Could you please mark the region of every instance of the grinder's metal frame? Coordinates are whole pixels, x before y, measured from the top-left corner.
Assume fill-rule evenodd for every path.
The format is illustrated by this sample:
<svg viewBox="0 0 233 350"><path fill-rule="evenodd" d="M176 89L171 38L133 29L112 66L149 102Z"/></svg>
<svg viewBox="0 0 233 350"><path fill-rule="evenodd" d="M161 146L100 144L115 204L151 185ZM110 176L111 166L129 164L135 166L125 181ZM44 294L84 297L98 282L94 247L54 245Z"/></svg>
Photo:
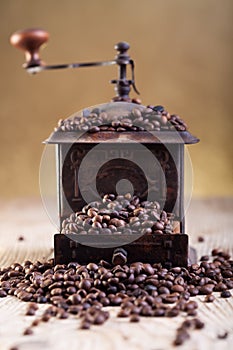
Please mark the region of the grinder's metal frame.
<svg viewBox="0 0 233 350"><path fill-rule="evenodd" d="M172 131L165 131L149 132L143 131L118 133L120 132L113 132L85 133L79 137L77 132L73 132L55 131L45 143L52 144L56 144L57 162L57 169L59 213L60 222L70 215L70 206L67 207L67 201L74 195L70 186L74 181L74 172L69 170L65 173L64 168L71 169L71 165L69 162L69 151L78 147L80 158L77 164L81 164L82 160L89 151L98 144L108 142L114 149L114 145L120 145L130 147L130 139L133 143L137 142L146 145L151 152L169 147L174 147L176 156L176 170L171 173L165 175L170 190L167 196L165 206L165 210L172 210L174 205L169 195L173 190L173 198L175 194L177 200L175 210L176 220L179 221L179 229L177 234L145 235L133 242L123 245L121 249L107 247L103 248L104 236L100 235L100 247L90 247L87 241L93 239L90 237L80 238L80 235L72 234L65 235L60 233L55 235L54 239L55 257L55 264L68 263L71 259L83 264L89 260L97 262L101 259L104 259L114 263L120 263L138 261L153 263L161 263L168 267L177 265L182 266L186 266L188 262L188 236L185 232L184 199L184 145L198 143L198 139L186 131L179 132L179 138L176 137ZM80 195L74 206L74 211L80 211L85 203ZM171 158L167 161L171 165ZM160 163L162 159L158 159ZM116 236L113 240L117 240Z"/></svg>

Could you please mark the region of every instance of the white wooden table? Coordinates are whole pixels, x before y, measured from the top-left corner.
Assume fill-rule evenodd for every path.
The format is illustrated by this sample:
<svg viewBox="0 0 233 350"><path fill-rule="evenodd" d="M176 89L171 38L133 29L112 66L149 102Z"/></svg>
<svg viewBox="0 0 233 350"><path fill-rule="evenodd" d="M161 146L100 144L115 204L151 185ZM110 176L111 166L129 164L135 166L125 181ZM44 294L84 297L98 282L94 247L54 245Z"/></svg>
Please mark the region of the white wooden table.
<svg viewBox="0 0 233 350"><path fill-rule="evenodd" d="M0 298L0 350L8 350L15 345L20 350L37 350L46 349L62 350L66 349L73 350L103 350L110 349L135 350L139 349L152 350L165 350L174 349L172 343L175 337L175 330L183 321L182 316L171 318L141 318L140 322L135 324L131 323L126 319L116 318L117 308L109 308L111 315L110 319L102 326L94 326L88 331L79 329L79 320L74 317L64 320L53 319L34 328L34 334L27 336L22 335L25 328L31 324L35 316L25 316L26 304L13 297ZM7 202L0 202L0 266L7 266L14 262L21 263L28 258L33 261L46 259L52 257L53 235L56 231L46 215L42 205L40 199L20 199ZM187 215L187 232L190 236L190 242L197 250L198 256L210 253L212 248L222 248L229 251L233 257L233 199L213 199L209 200L192 200ZM205 329L198 331L191 331L191 338L179 349L217 350L222 349L228 350L233 349L233 297L222 300L216 292L217 299L212 303L203 303L204 296L195 297L199 304L198 317L205 322ZM218 334L228 333L228 337L224 339L218 339ZM46 305L40 305L39 314L45 309ZM198 236L204 236L204 242L198 242ZM26 238L22 241L17 240L20 235Z"/></svg>

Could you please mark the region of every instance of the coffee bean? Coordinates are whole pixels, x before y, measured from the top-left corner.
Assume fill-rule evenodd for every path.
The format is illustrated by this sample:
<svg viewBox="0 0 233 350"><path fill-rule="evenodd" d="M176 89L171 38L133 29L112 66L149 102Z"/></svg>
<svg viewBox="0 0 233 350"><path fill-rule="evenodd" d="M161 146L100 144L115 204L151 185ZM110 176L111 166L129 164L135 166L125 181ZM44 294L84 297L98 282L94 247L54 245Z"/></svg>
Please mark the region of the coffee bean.
<svg viewBox="0 0 233 350"><path fill-rule="evenodd" d="M186 303L185 308L186 311L193 310L193 309L197 309L198 307L198 305L196 301L188 301L190 302Z"/></svg>
<svg viewBox="0 0 233 350"><path fill-rule="evenodd" d="M55 288L51 290L51 295L54 296L61 295L62 293L62 289L60 288Z"/></svg>
<svg viewBox="0 0 233 350"><path fill-rule="evenodd" d="M170 290L167 288L163 286L161 286L158 290L159 294L170 294Z"/></svg>
<svg viewBox="0 0 233 350"><path fill-rule="evenodd" d="M214 288L214 285L212 284L207 284L203 286L202 285L199 289L199 293L201 294L205 294L206 295L211 294Z"/></svg>
<svg viewBox="0 0 233 350"><path fill-rule="evenodd" d="M48 297L42 296L38 296L38 298L36 300L37 303L46 303L48 299L46 298Z"/></svg>
<svg viewBox="0 0 233 350"><path fill-rule="evenodd" d="M87 130L91 133L95 133L100 131L100 128L97 126L93 126L91 127Z"/></svg>
<svg viewBox="0 0 233 350"><path fill-rule="evenodd" d="M162 297L162 299L165 304L170 303L168 304L173 303L174 303L178 301L178 296L169 294L168 295L164 295L164 297Z"/></svg>
<svg viewBox="0 0 233 350"><path fill-rule="evenodd" d="M145 316L153 316L153 312L154 313L151 307L152 306L146 305L144 306L143 306L141 310L140 315Z"/></svg>
<svg viewBox="0 0 233 350"><path fill-rule="evenodd" d="M207 294L204 300L206 302L213 302L215 300L215 296L213 294L209 294L208 296Z"/></svg>
<svg viewBox="0 0 233 350"><path fill-rule="evenodd" d="M231 297L231 292L227 290L223 290L221 293L221 297L223 298L227 298Z"/></svg>
<svg viewBox="0 0 233 350"><path fill-rule="evenodd" d="M188 290L191 296L195 296L199 294L199 289L195 287L191 286L193 287L189 287Z"/></svg>
<svg viewBox="0 0 233 350"><path fill-rule="evenodd" d="M92 284L90 280L88 279L83 279L79 284L79 288L82 289L86 290L84 291L89 291L91 287Z"/></svg>
<svg viewBox="0 0 233 350"><path fill-rule="evenodd" d="M29 301L31 300L33 295L30 293L24 292L26 291L21 291L20 293L19 291L18 298L21 299L23 301Z"/></svg>
<svg viewBox="0 0 233 350"><path fill-rule="evenodd" d="M60 319L67 319L69 317L69 313L64 311L62 308L58 313L57 311L56 317Z"/></svg>
<svg viewBox="0 0 233 350"><path fill-rule="evenodd" d="M218 334L217 338L220 339L226 339L228 336L228 332L224 332L223 334Z"/></svg>
<svg viewBox="0 0 233 350"><path fill-rule="evenodd" d="M121 318L125 317L128 317L130 313L130 310L125 309L121 309L117 314L117 317L123 317Z"/></svg>
<svg viewBox="0 0 233 350"><path fill-rule="evenodd" d="M156 317L161 317L165 315L165 309L161 308L158 308L154 310L153 315Z"/></svg>
<svg viewBox="0 0 233 350"><path fill-rule="evenodd" d="M172 308L166 311L165 315L168 317L174 317L178 316L180 312L179 309L178 309L174 307L175 308Z"/></svg>
<svg viewBox="0 0 233 350"><path fill-rule="evenodd" d="M39 325L40 321L39 319L35 319L31 324L31 327L34 327Z"/></svg>
<svg viewBox="0 0 233 350"><path fill-rule="evenodd" d="M175 340L174 343L175 346L180 345L181 345L185 342L184 341L190 338L190 336L187 332L186 330L182 330L178 332Z"/></svg>
<svg viewBox="0 0 233 350"><path fill-rule="evenodd" d="M83 321L82 321L80 325L80 329L86 329L84 330L90 329L91 323L85 320Z"/></svg>
<svg viewBox="0 0 233 350"><path fill-rule="evenodd" d="M51 318L50 315L46 314L44 314L43 316L42 314L41 321L46 322L48 322L50 319Z"/></svg>
<svg viewBox="0 0 233 350"><path fill-rule="evenodd" d="M32 335L33 334L33 330L30 328L26 328L24 332L23 331L23 335Z"/></svg>
<svg viewBox="0 0 233 350"><path fill-rule="evenodd" d="M191 309L187 311L187 316L197 316L197 311L195 309Z"/></svg>
<svg viewBox="0 0 233 350"><path fill-rule="evenodd" d="M204 323L200 320L196 318L194 318L193 321L194 325L196 329L202 329L204 327Z"/></svg>
<svg viewBox="0 0 233 350"><path fill-rule="evenodd" d="M0 298L5 297L7 296L7 292L3 289L0 289Z"/></svg>
<svg viewBox="0 0 233 350"><path fill-rule="evenodd" d="M35 309L31 308L28 308L25 314L25 315L30 316L34 316L36 312Z"/></svg>
<svg viewBox="0 0 233 350"><path fill-rule="evenodd" d="M216 285L215 284L214 291L216 291L220 292L226 290L227 288L226 284L225 284L221 282L219 283Z"/></svg>
<svg viewBox="0 0 233 350"><path fill-rule="evenodd" d="M193 323L192 321L188 319L189 320L185 320L182 324L181 329L186 329L191 328L191 327Z"/></svg>
<svg viewBox="0 0 233 350"><path fill-rule="evenodd" d="M130 317L129 321L132 322L139 322L140 320L140 319L139 315L135 314L132 314Z"/></svg>
<svg viewBox="0 0 233 350"><path fill-rule="evenodd" d="M184 291L184 287L180 285L177 284L177 285L172 286L171 289L172 292L176 292L180 293Z"/></svg>

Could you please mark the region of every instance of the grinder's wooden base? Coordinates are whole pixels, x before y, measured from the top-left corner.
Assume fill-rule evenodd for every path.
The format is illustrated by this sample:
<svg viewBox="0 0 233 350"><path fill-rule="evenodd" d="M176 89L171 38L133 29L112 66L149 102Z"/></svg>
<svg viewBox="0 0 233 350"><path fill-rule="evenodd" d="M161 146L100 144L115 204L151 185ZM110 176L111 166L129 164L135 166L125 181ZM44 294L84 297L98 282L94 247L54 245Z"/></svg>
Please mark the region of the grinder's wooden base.
<svg viewBox="0 0 233 350"><path fill-rule="evenodd" d="M89 262L94 262L98 263L101 259L118 264L122 259L122 262L132 263L138 261L149 263L160 263L169 268L173 266L187 266L189 262L194 263L194 255L193 251L188 262L188 235L184 234L163 234L145 235L133 242L121 246L121 249L112 247L95 247L84 244L85 239L90 241L91 236L83 238L76 234L71 234L67 235L63 234L55 234L54 238L55 260L55 264L66 264L72 261L78 262L81 264L85 264ZM132 240L132 236L130 236L128 240ZM114 253L116 260L113 259ZM104 238L101 234L101 240ZM80 243L80 239L82 239L82 244Z"/></svg>

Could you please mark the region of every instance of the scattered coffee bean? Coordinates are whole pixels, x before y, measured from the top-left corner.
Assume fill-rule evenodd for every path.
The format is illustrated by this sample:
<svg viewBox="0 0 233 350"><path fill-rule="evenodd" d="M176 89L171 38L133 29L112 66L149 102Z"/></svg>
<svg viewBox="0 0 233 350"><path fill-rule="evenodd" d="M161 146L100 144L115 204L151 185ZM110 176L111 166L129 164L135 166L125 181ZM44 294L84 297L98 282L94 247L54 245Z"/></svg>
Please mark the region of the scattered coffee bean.
<svg viewBox="0 0 233 350"><path fill-rule="evenodd" d="M206 295L205 300L205 302L213 302L215 300L215 296L212 294L208 294L210 295Z"/></svg>
<svg viewBox="0 0 233 350"><path fill-rule="evenodd" d="M223 290L221 293L221 297L223 298L227 298L231 297L231 292L227 290Z"/></svg>
<svg viewBox="0 0 233 350"><path fill-rule="evenodd" d="M39 319L35 319L32 323L31 326L34 327L39 325L40 321Z"/></svg>
<svg viewBox="0 0 233 350"><path fill-rule="evenodd" d="M193 318L193 323L195 328L198 329L202 329L204 327L204 323L199 319L195 318L194 320Z"/></svg>
<svg viewBox="0 0 233 350"><path fill-rule="evenodd" d="M226 339L228 336L228 332L225 332L221 334L218 334L217 338L220 339Z"/></svg>
<svg viewBox="0 0 233 350"><path fill-rule="evenodd" d="M46 262L35 262L27 261L23 264L13 264L9 267L0 269L0 296L12 295L27 303L26 315L34 315L40 302L48 303L48 307L39 318L33 321L30 327L25 330L25 334L31 334L33 328L41 322L48 322L51 318L66 319L70 314L78 316L81 320L80 328L88 329L93 325L100 325L106 322L109 316L108 312L104 311L104 306L119 306L118 317L128 317L131 322L138 322L141 317L175 317L181 313L193 318L186 319L178 330L174 344L179 345L189 338L188 329L200 329L204 326L203 322L196 317L198 304L192 297L199 294L205 294L204 302L212 302L214 298L213 291L218 292L223 298L231 297L229 290L233 288L231 273L233 269L233 265L228 254L219 250L214 253L213 262L203 257L201 262L185 268L181 267L166 268L158 264L146 264L139 262L115 266L106 261L102 260L97 264L91 263L82 266L76 262L72 262L67 265L54 265L53 259ZM110 202L117 197L113 195L104 197ZM143 209L140 202L134 197L134 208L139 204ZM131 197L127 196L129 203ZM162 213L163 218L167 217Z"/></svg>
<svg viewBox="0 0 233 350"><path fill-rule="evenodd" d="M23 331L23 335L32 335L33 333L33 332L32 328L26 328L24 332Z"/></svg>
<svg viewBox="0 0 233 350"><path fill-rule="evenodd" d="M130 322L139 322L140 320L140 319L139 315L135 314L132 314L129 319Z"/></svg>
<svg viewBox="0 0 233 350"><path fill-rule="evenodd" d="M91 323L85 320L86 321L82 321L80 325L80 329L85 329L86 330L90 329L91 325Z"/></svg>
<svg viewBox="0 0 233 350"><path fill-rule="evenodd" d="M186 330L184 329L183 329L178 332L174 341L174 345L176 346L178 345L182 345L186 340L190 338L190 336Z"/></svg>
<svg viewBox="0 0 233 350"><path fill-rule="evenodd" d="M7 296L7 292L3 289L0 289L0 298L6 297Z"/></svg>
<svg viewBox="0 0 233 350"><path fill-rule="evenodd" d="M21 235L18 237L18 241L24 241L25 239L23 235Z"/></svg>

